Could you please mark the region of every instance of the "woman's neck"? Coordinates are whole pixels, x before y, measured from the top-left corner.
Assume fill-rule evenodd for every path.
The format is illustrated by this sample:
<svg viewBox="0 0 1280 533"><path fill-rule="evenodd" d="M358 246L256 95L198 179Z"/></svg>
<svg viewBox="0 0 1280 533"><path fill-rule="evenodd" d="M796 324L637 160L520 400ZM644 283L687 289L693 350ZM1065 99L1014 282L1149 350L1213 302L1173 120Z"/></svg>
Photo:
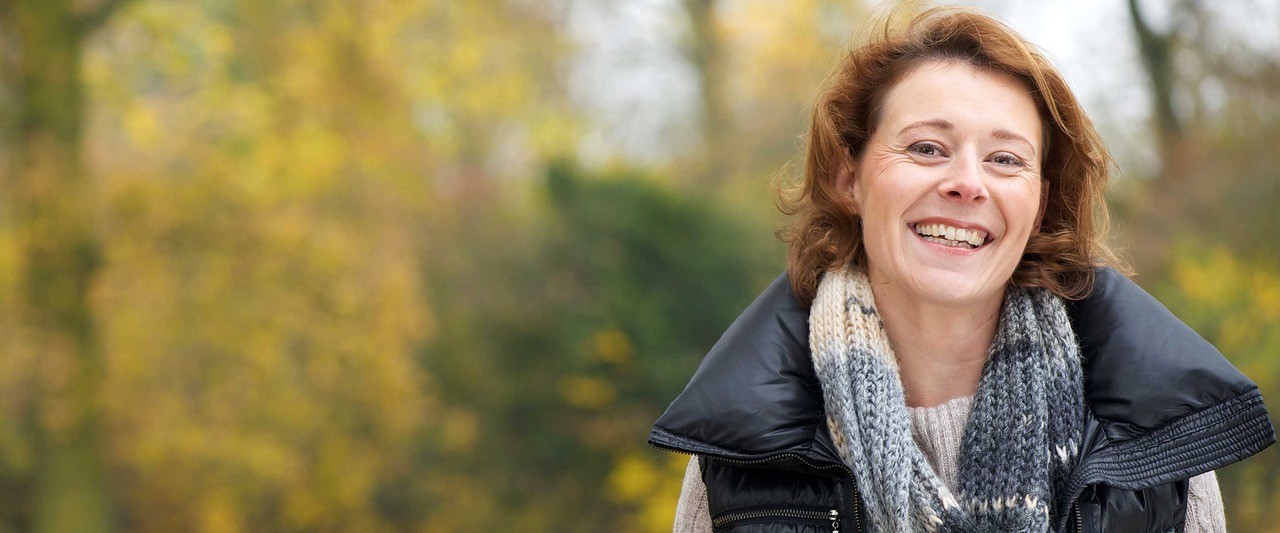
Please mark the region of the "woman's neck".
<svg viewBox="0 0 1280 533"><path fill-rule="evenodd" d="M871 286L877 309L883 320L886 333L897 360L908 407L932 407L952 399L975 394L998 325L1003 294L982 303L960 307L939 305L904 296L892 284L871 282Z"/></svg>

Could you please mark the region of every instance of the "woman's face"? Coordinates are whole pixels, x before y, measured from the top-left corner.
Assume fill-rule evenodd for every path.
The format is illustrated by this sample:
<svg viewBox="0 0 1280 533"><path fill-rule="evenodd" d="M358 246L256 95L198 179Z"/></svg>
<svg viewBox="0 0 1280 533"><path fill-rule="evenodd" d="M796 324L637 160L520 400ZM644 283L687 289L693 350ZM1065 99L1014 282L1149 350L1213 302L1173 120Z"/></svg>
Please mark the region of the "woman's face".
<svg viewBox="0 0 1280 533"><path fill-rule="evenodd" d="M1037 229L1041 195L1041 122L1034 102L1023 85L1008 75L978 70L964 62L930 61L915 67L885 95L880 122L851 171L841 174L842 186L852 179L851 190L862 224L870 280L906 298L943 305L963 305L998 302L1025 249L1031 233Z"/></svg>

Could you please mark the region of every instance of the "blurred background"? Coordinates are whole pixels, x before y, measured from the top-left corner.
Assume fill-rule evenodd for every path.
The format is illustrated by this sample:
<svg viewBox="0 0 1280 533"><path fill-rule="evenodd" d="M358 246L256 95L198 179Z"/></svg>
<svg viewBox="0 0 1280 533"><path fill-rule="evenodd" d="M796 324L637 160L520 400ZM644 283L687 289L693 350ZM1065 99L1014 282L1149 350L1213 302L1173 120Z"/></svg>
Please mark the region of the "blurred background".
<svg viewBox="0 0 1280 533"><path fill-rule="evenodd" d="M785 266L771 184L797 176L809 102L848 39L878 5L854 0L273 0L0 0L0 531L669 531L686 458L647 446L647 431L733 317ZM1114 151L1119 165L1111 192L1115 236L1141 275L1136 279L1257 381L1274 406L1280 382L1280 1L1098 0L1075 2L975 1L1040 45L1065 73ZM1278 531L1280 457L1274 449L1219 472L1232 531Z"/></svg>

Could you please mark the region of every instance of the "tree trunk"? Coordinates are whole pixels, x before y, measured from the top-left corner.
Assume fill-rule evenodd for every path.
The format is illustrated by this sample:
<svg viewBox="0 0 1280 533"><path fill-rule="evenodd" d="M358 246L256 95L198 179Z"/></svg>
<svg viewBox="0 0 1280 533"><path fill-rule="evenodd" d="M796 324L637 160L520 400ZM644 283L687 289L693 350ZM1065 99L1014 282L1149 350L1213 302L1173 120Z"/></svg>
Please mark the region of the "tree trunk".
<svg viewBox="0 0 1280 533"><path fill-rule="evenodd" d="M29 421L37 450L31 523L35 531L110 531L116 528L107 488L97 398L102 368L89 295L100 261L100 245L93 223L95 213L90 187L81 159L81 130L83 119L83 89L80 75L81 47L91 25L76 13L69 0L20 1L6 6L19 53L16 94L18 109L16 144L5 192L10 209L5 221L17 229L21 258L21 321L40 363L35 387L36 395Z"/></svg>
<svg viewBox="0 0 1280 533"><path fill-rule="evenodd" d="M713 189L728 181L732 172L731 136L732 122L725 95L724 58L722 39L716 25L716 0L684 0L683 5L689 21L691 30L690 40L685 51L686 56L696 71L700 86L700 128L703 140L704 162L698 186Z"/></svg>
<svg viewBox="0 0 1280 533"><path fill-rule="evenodd" d="M1176 80L1173 61L1175 44L1177 37L1176 28L1163 32L1158 32L1151 27L1142 12L1137 0L1128 0L1127 4L1134 33L1138 43L1145 71L1151 86L1153 120L1164 152L1166 148L1175 143L1180 135L1182 126L1173 104L1174 92Z"/></svg>
<svg viewBox="0 0 1280 533"><path fill-rule="evenodd" d="M1174 60L1181 31L1178 10L1185 6L1174 6L1174 21L1168 29L1158 31L1152 27L1137 0L1127 0L1130 20L1150 89L1152 129L1157 142L1158 167L1154 176L1144 184L1145 193L1137 205L1133 231L1143 237L1128 244L1138 270L1144 272L1157 272L1166 267L1172 239L1177 232L1168 231L1168 213L1182 212L1185 205L1185 183L1190 152L1183 146L1188 142L1184 122L1175 109L1174 101L1178 78Z"/></svg>

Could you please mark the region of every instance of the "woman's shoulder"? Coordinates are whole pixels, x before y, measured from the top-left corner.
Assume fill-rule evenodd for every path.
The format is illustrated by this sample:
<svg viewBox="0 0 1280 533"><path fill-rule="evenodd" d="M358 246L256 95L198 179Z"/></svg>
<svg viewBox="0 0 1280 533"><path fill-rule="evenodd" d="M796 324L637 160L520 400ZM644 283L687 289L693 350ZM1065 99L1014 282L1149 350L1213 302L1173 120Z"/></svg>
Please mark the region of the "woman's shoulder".
<svg viewBox="0 0 1280 533"><path fill-rule="evenodd" d="M1092 294L1068 306L1083 360L1085 398L1088 408L1083 462L1092 463L1080 483L1102 482L1124 488L1151 486L1204 473L1251 456L1276 441L1274 431L1257 385L1242 374L1224 356L1133 281L1113 270L1099 269Z"/></svg>
<svg viewBox="0 0 1280 533"><path fill-rule="evenodd" d="M1113 423L1110 433L1117 435L1136 434L1162 425L1170 420L1254 391L1257 386L1238 370L1217 350L1137 284L1113 269L1101 268L1096 272L1094 289L1088 296L1068 306L1084 362L1086 399L1095 415Z"/></svg>
<svg viewBox="0 0 1280 533"><path fill-rule="evenodd" d="M761 453L809 443L823 420L820 389L809 357L808 312L794 297L784 272L774 280L735 320L705 356L687 385L655 423L649 440L657 445L696 453L708 453L707 445L737 453Z"/></svg>

